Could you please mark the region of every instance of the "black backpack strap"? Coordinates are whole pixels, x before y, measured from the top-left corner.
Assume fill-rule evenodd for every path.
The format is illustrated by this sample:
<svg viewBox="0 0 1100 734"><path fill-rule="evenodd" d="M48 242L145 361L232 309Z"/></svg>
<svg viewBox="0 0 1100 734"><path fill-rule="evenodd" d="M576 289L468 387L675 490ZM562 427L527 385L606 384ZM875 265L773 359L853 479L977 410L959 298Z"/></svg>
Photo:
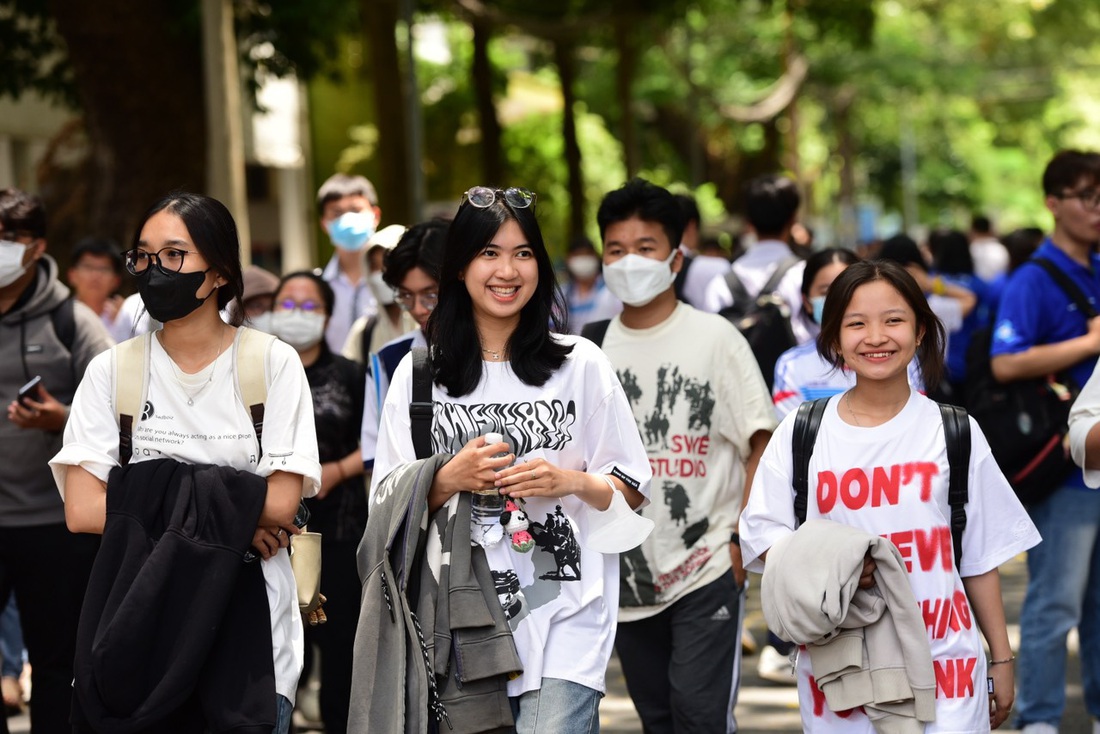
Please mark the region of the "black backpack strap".
<svg viewBox="0 0 1100 734"><path fill-rule="evenodd" d="M1066 295L1068 295L1082 313L1090 319L1098 315L1096 310L1069 275L1047 258L1035 257L1028 261L1040 267L1048 273Z"/></svg>
<svg viewBox="0 0 1100 734"><path fill-rule="evenodd" d="M731 268L725 276L725 281L730 290L733 300L733 305L738 307L744 310L748 309L752 299L749 295L747 290L735 271Z"/></svg>
<svg viewBox="0 0 1100 734"><path fill-rule="evenodd" d="M412 401L409 407L413 444L417 458L422 459L432 457L431 429L433 417L432 390L432 382L428 349L423 347L418 347L411 350L413 357Z"/></svg>
<svg viewBox="0 0 1100 734"><path fill-rule="evenodd" d="M801 258L792 254L787 258L780 262L776 269L766 283L765 283L757 297L767 295L772 293L777 289L789 270L801 261Z"/></svg>
<svg viewBox="0 0 1100 734"><path fill-rule="evenodd" d="M366 365L369 371L370 358L371 353L370 346L378 317L376 316L371 316L368 319L361 334L361 353L362 363Z"/></svg>
<svg viewBox="0 0 1100 734"><path fill-rule="evenodd" d="M968 501L968 480L971 445L970 427L967 412L960 407L941 403L939 407L944 427L944 434L949 467L949 484L948 497L951 514L950 523L954 554L955 568L958 569L962 556L962 537L967 523L965 507Z"/></svg>
<svg viewBox="0 0 1100 734"><path fill-rule="evenodd" d="M598 346L601 346L609 326L611 320L601 320L587 323L583 326L580 335L581 336L593 342Z"/></svg>
<svg viewBox="0 0 1100 734"><path fill-rule="evenodd" d="M809 465L822 418L829 399L825 397L801 403L797 410L793 431L792 451L793 459L793 487L795 491L794 505L797 527L806 522L808 503L808 479Z"/></svg>

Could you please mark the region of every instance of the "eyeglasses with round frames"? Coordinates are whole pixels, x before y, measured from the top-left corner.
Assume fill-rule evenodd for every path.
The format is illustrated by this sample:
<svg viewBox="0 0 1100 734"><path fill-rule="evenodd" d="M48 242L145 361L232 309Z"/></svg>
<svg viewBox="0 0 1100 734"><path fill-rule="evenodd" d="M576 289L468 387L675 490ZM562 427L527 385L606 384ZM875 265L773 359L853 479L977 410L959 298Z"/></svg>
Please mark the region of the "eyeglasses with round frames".
<svg viewBox="0 0 1100 734"><path fill-rule="evenodd" d="M139 275L145 272L152 262L164 274L177 273L181 271L187 255L196 253L175 247L165 247L155 253L145 251L138 248L134 248L123 253L123 257L126 268L132 275Z"/></svg>
<svg viewBox="0 0 1100 734"><path fill-rule="evenodd" d="M300 303L297 302L292 299L288 298L274 302L274 310L279 311L291 311L298 310L307 313L324 313L323 303L311 300L306 300Z"/></svg>
<svg viewBox="0 0 1100 734"><path fill-rule="evenodd" d="M395 299L401 308L405 311L411 312L414 308L417 301L419 300L420 305L429 312L433 311L438 304L438 291L429 291L418 293L414 293L400 289L394 291Z"/></svg>
<svg viewBox="0 0 1100 734"><path fill-rule="evenodd" d="M502 190L484 186L477 186L467 190L463 195L462 204L468 202L474 207L484 209L492 205L496 200L498 194L502 195L504 202L514 209L534 208L537 200L536 194L525 188L519 187L511 187Z"/></svg>
<svg viewBox="0 0 1100 734"><path fill-rule="evenodd" d="M1071 199L1075 198L1079 200L1084 208L1088 210L1095 210L1100 208L1100 189L1086 189L1081 191L1061 193L1056 196L1060 199Z"/></svg>

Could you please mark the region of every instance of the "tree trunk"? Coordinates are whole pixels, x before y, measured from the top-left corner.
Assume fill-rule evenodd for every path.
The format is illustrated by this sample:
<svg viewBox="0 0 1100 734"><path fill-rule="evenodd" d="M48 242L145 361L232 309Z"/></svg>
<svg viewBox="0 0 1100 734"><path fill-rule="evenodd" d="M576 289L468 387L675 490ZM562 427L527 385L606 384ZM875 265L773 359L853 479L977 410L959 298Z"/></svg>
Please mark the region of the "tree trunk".
<svg viewBox="0 0 1100 734"><path fill-rule="evenodd" d="M374 96L374 108L378 128L380 144L377 148L381 179L375 182L385 223L410 223L414 214L410 166L419 166L422 162L408 160L408 126L402 96L402 81L396 37L396 29L400 9L398 0L360 0L360 13L364 39L369 51L370 64L368 72Z"/></svg>
<svg viewBox="0 0 1100 734"><path fill-rule="evenodd" d="M83 110L90 155L76 189L61 206L69 209L74 220L67 223L73 234L99 233L128 243L138 219L155 199L175 188L203 191L206 145L201 48L197 27L186 25L175 2L159 0L135 3L125 0L101 0L90 13L87 3L76 0L49 0L49 9L66 44ZM65 230L65 222L50 223L54 234ZM65 248L72 244L51 235L51 240Z"/></svg>
<svg viewBox="0 0 1100 734"><path fill-rule="evenodd" d="M620 115L620 131L627 177L632 179L641 168L637 137L632 93L638 57L637 47L634 41L635 29L629 28L627 18L621 15L616 17L615 28L615 39L619 57L616 69L616 90Z"/></svg>
<svg viewBox="0 0 1100 734"><path fill-rule="evenodd" d="M482 173L485 184L495 186L506 184L504 167L502 161L502 129L497 116L493 93L493 70L488 53L488 48L492 35L492 26L489 21L476 16L471 19L473 31L473 45L472 78L479 120L481 139L481 154L483 169Z"/></svg>
<svg viewBox="0 0 1100 734"><path fill-rule="evenodd" d="M564 156L567 164L570 207L568 235L570 238L584 233L585 211L584 183L581 167L581 153L577 137L575 115L575 86L576 72L573 42L559 40L554 42L554 56L558 69L563 98L562 132L564 143Z"/></svg>

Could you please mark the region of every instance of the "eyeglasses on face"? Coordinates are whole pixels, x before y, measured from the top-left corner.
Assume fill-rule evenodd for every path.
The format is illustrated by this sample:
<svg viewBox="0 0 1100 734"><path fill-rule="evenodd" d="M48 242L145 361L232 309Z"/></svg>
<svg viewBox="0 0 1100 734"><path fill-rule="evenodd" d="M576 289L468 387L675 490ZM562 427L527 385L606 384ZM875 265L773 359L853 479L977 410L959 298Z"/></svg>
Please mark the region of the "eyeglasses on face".
<svg viewBox="0 0 1100 734"><path fill-rule="evenodd" d="M1083 190L1074 192L1066 192L1058 195L1059 199L1070 199L1077 198L1085 209L1092 210L1100 209L1100 189L1093 188Z"/></svg>
<svg viewBox="0 0 1100 734"><path fill-rule="evenodd" d="M537 200L536 194L525 188L519 187L510 187L504 190L483 186L476 186L466 191L463 196L462 203L469 202L472 206L482 209L487 208L495 202L499 193L507 205L514 209L534 208Z"/></svg>
<svg viewBox="0 0 1100 734"><path fill-rule="evenodd" d="M186 256L195 253L175 247L166 247L155 253L145 251L138 248L134 248L123 253L123 257L126 268L132 275L139 275L145 272L152 263L163 273L167 274L180 272L184 264Z"/></svg>
<svg viewBox="0 0 1100 734"><path fill-rule="evenodd" d="M305 300L300 303L290 298L275 301L274 306L274 310L279 311L291 311L298 310L307 313L324 313L324 307L322 303L312 300Z"/></svg>
<svg viewBox="0 0 1100 734"><path fill-rule="evenodd" d="M438 291L433 290L417 293L410 292L403 289L395 289L395 299L401 308L406 311L412 311L415 307L417 300L425 310L431 312L438 304Z"/></svg>

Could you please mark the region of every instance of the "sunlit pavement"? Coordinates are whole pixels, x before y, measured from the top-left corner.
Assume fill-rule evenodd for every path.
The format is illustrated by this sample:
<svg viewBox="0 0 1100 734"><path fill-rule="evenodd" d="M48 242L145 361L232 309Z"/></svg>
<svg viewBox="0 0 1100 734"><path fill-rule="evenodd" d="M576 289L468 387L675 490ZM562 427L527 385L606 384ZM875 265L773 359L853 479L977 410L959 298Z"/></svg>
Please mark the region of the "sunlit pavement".
<svg viewBox="0 0 1100 734"><path fill-rule="evenodd" d="M801 731L795 687L762 681L756 673L757 656L745 656L740 696L736 712L741 734L758 734ZM617 658L613 658L607 674L608 693L600 707L602 734L640 734L642 729L626 690ZM1069 644L1071 654L1067 691L1067 707L1061 732L1089 734L1091 724L1084 710L1076 633L1071 633ZM1013 648L1017 649L1019 636L1018 620L1026 583L1026 569L1022 557L1009 562L1002 569L1003 592ZM750 593L746 624L759 643L766 639L766 629L760 608L757 584ZM29 717L25 714L7 719L11 732L29 732ZM1016 731L1002 728L1004 732Z"/></svg>

